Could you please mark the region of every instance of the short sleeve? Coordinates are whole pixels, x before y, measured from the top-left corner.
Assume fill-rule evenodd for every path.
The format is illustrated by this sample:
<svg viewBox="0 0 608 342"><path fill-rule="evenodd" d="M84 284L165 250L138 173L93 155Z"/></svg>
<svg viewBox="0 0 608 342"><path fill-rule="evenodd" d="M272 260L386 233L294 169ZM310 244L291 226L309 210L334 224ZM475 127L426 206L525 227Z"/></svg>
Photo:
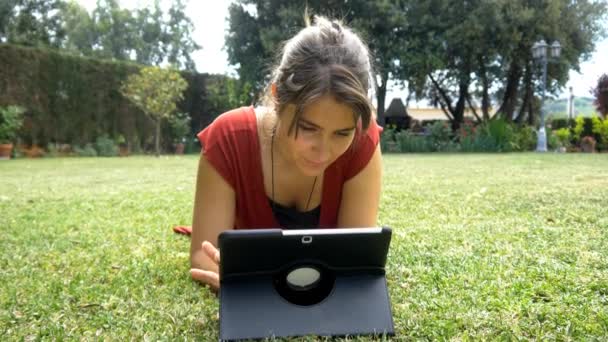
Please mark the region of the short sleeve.
<svg viewBox="0 0 608 342"><path fill-rule="evenodd" d="M345 182L355 176L365 168L371 159L378 145L383 128L376 123L376 120L371 120L370 124L367 130L358 135L353 142L353 144L350 151L348 152L350 155L344 166L344 176Z"/></svg>
<svg viewBox="0 0 608 342"><path fill-rule="evenodd" d="M202 147L202 154L207 160L228 183L235 190L235 180L237 167L236 163L237 153L237 147L232 130L232 126L229 113L225 113L216 118L213 122L199 133L197 135Z"/></svg>

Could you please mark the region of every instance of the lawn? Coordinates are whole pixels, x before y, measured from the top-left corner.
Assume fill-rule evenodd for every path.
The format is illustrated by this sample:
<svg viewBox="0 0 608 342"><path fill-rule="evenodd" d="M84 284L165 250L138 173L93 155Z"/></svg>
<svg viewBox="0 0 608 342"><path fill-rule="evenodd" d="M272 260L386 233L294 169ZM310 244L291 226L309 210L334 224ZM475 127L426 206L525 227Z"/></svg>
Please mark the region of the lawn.
<svg viewBox="0 0 608 342"><path fill-rule="evenodd" d="M600 340L608 339L608 154L473 154L385 155L385 173L379 223L394 228L387 273L397 340L499 339ZM188 238L171 232L172 224L190 224L197 156L178 157L80 158L1 161L0 169L0 340L60 339L155 340L218 340L218 303L215 296L189 279Z"/></svg>

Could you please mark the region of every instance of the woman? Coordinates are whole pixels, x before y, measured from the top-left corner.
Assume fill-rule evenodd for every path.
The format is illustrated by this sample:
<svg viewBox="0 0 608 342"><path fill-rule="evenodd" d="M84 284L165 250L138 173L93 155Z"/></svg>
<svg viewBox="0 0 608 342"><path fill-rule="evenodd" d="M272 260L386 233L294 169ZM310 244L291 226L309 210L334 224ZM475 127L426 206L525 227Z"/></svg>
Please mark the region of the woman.
<svg viewBox="0 0 608 342"><path fill-rule="evenodd" d="M242 107L223 114L197 136L203 147L198 171L193 219L191 250L192 278L218 290L220 253L216 248L218 235L228 229L282 228L287 229L298 228L369 227L376 226L381 183L381 155L378 142L381 128L376 125L368 95L371 71L368 49L357 35L337 21L316 16L314 25L309 25L284 45L281 61L274 71L269 89L265 108Z"/></svg>

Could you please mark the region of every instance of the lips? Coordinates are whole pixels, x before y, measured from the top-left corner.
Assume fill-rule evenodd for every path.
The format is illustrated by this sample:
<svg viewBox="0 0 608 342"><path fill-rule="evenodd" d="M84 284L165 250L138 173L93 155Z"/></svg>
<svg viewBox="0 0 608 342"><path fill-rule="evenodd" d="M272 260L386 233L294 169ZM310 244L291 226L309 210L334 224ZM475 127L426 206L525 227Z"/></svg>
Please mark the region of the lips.
<svg viewBox="0 0 608 342"><path fill-rule="evenodd" d="M305 159L306 163L315 168L319 168L323 167L326 163L327 162L319 162L311 161L307 159Z"/></svg>

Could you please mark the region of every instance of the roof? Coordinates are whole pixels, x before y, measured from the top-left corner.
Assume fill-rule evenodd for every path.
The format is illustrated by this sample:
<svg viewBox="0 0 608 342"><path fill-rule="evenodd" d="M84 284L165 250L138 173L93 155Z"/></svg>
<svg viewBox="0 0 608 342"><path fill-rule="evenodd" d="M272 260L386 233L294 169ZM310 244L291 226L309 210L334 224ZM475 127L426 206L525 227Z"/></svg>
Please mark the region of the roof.
<svg viewBox="0 0 608 342"><path fill-rule="evenodd" d="M410 107L406 108L400 98L394 98L384 113L384 118L393 117L405 117L409 116L413 119L420 121L449 120L441 108L428 107L426 108ZM464 114L465 118L475 118L473 112L467 108ZM483 116L481 108L475 108L475 110L479 116ZM491 107L489 111L491 117L495 115L495 110Z"/></svg>
<svg viewBox="0 0 608 342"><path fill-rule="evenodd" d="M386 110L384 116L387 117L407 117L407 112L405 107L402 101L398 98L394 98L391 102L389 106Z"/></svg>
<svg viewBox="0 0 608 342"><path fill-rule="evenodd" d="M448 120L448 118L445 114L441 108L408 108L408 114L414 119L419 121L442 120ZM470 109L466 109L464 113L464 118L469 118L476 119L473 113ZM476 108L475 110L477 114L481 117L483 115L481 108ZM491 118L494 116L495 112L494 108L490 108L489 113Z"/></svg>

